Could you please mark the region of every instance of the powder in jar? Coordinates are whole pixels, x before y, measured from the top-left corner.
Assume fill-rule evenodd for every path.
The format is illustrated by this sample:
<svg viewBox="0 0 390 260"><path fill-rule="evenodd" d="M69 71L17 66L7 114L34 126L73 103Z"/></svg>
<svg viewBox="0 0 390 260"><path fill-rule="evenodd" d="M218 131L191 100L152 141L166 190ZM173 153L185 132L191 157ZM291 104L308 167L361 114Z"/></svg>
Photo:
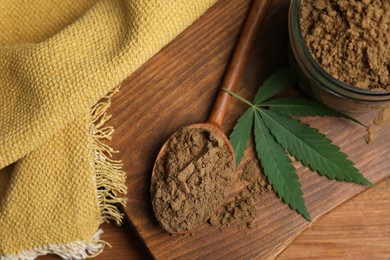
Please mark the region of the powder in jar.
<svg viewBox="0 0 390 260"><path fill-rule="evenodd" d="M169 139L165 148L166 152L164 156L156 162L151 188L153 209L157 220L166 231L181 232L186 232L195 228L200 224L207 221L221 203L228 193L234 173L233 157L224 141L216 135L210 132L201 129L185 127Z"/></svg>
<svg viewBox="0 0 390 260"><path fill-rule="evenodd" d="M302 0L301 7L300 23L302 35L312 56L323 69L337 79L350 85L364 89L369 89L375 91L390 91L390 0L384 0Z"/></svg>

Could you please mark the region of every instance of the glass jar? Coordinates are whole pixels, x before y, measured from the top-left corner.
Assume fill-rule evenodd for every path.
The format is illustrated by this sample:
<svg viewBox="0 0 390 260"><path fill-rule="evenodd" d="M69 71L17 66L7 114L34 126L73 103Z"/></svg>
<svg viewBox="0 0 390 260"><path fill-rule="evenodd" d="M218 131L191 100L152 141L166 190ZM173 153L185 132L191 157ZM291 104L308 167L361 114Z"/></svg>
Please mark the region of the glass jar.
<svg viewBox="0 0 390 260"><path fill-rule="evenodd" d="M299 84L306 93L313 98L335 109L343 111L366 111L380 108L390 104L390 92L385 91L381 92L366 90L349 85L336 79L321 68L311 55L302 36L300 28L300 5L303 0L291 0L289 13L288 24L290 43L289 58L292 69L298 74Z"/></svg>

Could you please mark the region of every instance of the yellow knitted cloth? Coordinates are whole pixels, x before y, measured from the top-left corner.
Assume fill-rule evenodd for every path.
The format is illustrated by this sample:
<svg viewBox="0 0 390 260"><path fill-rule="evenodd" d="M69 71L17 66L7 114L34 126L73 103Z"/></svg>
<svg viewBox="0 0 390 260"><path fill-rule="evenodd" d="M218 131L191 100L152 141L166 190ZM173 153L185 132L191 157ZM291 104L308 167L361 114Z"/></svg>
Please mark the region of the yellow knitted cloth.
<svg viewBox="0 0 390 260"><path fill-rule="evenodd" d="M84 258L101 250L103 244L99 239L99 226L103 221L114 220L119 223L122 217L115 205L125 203L124 198L117 195L127 191L124 185L125 175L121 170L121 162L110 159L111 148L99 141L103 138L110 138L113 128L103 125L109 118L105 113L114 89L129 75L144 63L208 9L217 0L0 0L0 218L0 258L33 258L41 254L56 253L65 258Z"/></svg>

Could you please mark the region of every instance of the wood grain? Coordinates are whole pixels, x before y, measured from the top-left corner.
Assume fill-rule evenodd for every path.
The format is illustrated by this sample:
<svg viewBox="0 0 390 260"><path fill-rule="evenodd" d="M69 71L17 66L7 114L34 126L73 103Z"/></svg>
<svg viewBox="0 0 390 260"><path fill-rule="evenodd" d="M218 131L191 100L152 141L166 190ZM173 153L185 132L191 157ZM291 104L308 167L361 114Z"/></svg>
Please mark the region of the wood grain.
<svg viewBox="0 0 390 260"><path fill-rule="evenodd" d="M117 129L111 146L122 151L117 157L123 161L128 176L127 183L129 191L126 212L133 225L153 255L159 259L180 257L233 258L273 258L288 246L295 237L310 224L282 203L273 193L265 194L261 201L259 214L255 218L256 228L250 230L226 229L222 232L214 227L206 226L193 236L170 236L161 229L156 222L151 208L149 192L151 169L159 148L168 137L182 126L205 121L216 94L249 5L248 0L221 0L187 30L132 75L124 82L120 95L115 96L110 111L114 116L110 123ZM256 42L256 48L252 54L244 76L237 92L244 97L251 99L266 76L287 64L287 13L289 0L274 0L266 19L265 25ZM304 118L305 122L319 129L334 141L356 164L363 174L373 182L378 182L390 174L390 155L387 148L390 136L390 129L382 129L379 134L382 138L369 148L363 141L364 128L337 118ZM306 204L313 218L316 219L366 188L355 184L339 183L320 177L298 163L295 163L302 185ZM223 125L224 132L229 132L234 123L245 108L242 103L234 100L228 111L228 116ZM371 121L375 113L357 115L362 122L367 123ZM290 88L291 93L300 93L296 88Z"/></svg>
<svg viewBox="0 0 390 260"><path fill-rule="evenodd" d="M271 259L277 256L303 231L311 224L286 206L273 193L266 193L259 204L259 211L255 218L256 228L245 230L233 227L220 230L207 225L193 236L170 236L160 228L155 220L150 201L149 186L153 163L161 146L169 136L182 126L205 121L215 98L249 6L249 0L221 0L183 33L123 82L121 92L113 98L113 104L109 111L113 116L110 124L117 128L110 145L121 152L115 156L122 160L127 173L128 201L125 211L137 233L155 258L160 259L183 258L252 258ZM390 175L390 155L388 147L390 139L390 128L378 130L379 138L373 145L367 146L364 142L365 129L342 119L332 118L303 118L302 120L323 132L341 148L369 180L376 183ZM288 0L274 0L267 15L263 28L257 39L245 73L236 92L248 99L252 99L258 87L269 74L287 65L287 22ZM295 162L308 209L315 220L365 189L363 186L347 183L340 183L321 177ZM229 108L222 128L226 133L230 132L235 122L246 106L234 99ZM127 252L128 248L119 240L115 240L119 246L106 250L99 259L132 259L133 255L113 254L118 247ZM371 123L376 112L356 115L363 123ZM119 234L123 229L109 229L102 239L110 240L110 234ZM302 95L301 91L294 86L287 90L288 95ZM130 244L129 237L124 235L122 239ZM344 212L345 222L351 217ZM141 254L141 258L147 257Z"/></svg>
<svg viewBox="0 0 390 260"><path fill-rule="evenodd" d="M358 259L390 259L390 192L390 179L388 178L373 188L352 199L352 200L340 206L322 218L312 226L301 234L278 258L278 260L293 259L349 259L353 260Z"/></svg>
<svg viewBox="0 0 390 260"><path fill-rule="evenodd" d="M366 259L390 259L390 249L388 245L390 244L390 177L386 180L353 198L330 212L314 223L295 240L291 244L277 259L279 260L296 259L349 259L353 260ZM142 243L133 229L125 222L123 226L119 227L113 224L102 224L104 232L101 238L110 243L112 247L106 247L103 253L96 258L96 260L103 260L108 259L123 260L152 259L146 248ZM46 256L39 259L59 259L59 257L51 256Z"/></svg>
<svg viewBox="0 0 390 260"><path fill-rule="evenodd" d="M307 259L349 259L353 260L364 259L390 259L390 226L390 177L375 186L336 208L311 225L309 228L298 236L277 259L281 260L296 259L294 260ZM103 239L112 243L112 248L108 248L96 259L149 259L150 256L143 245L138 240L134 231L126 223L123 228L112 225L103 225L104 232Z"/></svg>
<svg viewBox="0 0 390 260"><path fill-rule="evenodd" d="M372 188L356 196L347 202L341 205L324 216L314 223L305 231L298 236L277 259L281 260L296 259L294 260L315 259L348 259L352 260L367 259L390 259L390 226L390 178L388 178ZM128 224L123 228L112 225L105 225L103 239L110 242L113 247L105 250L97 259L149 259L150 255L146 252L146 248L138 241L135 232L129 229Z"/></svg>

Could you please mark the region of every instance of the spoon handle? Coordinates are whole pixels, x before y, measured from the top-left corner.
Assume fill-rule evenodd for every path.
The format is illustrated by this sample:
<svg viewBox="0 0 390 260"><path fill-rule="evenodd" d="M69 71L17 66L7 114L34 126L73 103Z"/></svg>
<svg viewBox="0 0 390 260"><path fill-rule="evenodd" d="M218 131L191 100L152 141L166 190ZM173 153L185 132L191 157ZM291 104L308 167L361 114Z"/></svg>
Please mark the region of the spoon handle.
<svg viewBox="0 0 390 260"><path fill-rule="evenodd" d="M222 89L225 88L233 92L238 86L241 76L242 75L251 50L256 38L257 33L263 21L271 1L269 0L253 0L250 10L240 35L239 40L235 48L234 53L224 78L224 80L221 86L216 100L207 122L220 128L222 124L224 117L231 99L231 96Z"/></svg>

